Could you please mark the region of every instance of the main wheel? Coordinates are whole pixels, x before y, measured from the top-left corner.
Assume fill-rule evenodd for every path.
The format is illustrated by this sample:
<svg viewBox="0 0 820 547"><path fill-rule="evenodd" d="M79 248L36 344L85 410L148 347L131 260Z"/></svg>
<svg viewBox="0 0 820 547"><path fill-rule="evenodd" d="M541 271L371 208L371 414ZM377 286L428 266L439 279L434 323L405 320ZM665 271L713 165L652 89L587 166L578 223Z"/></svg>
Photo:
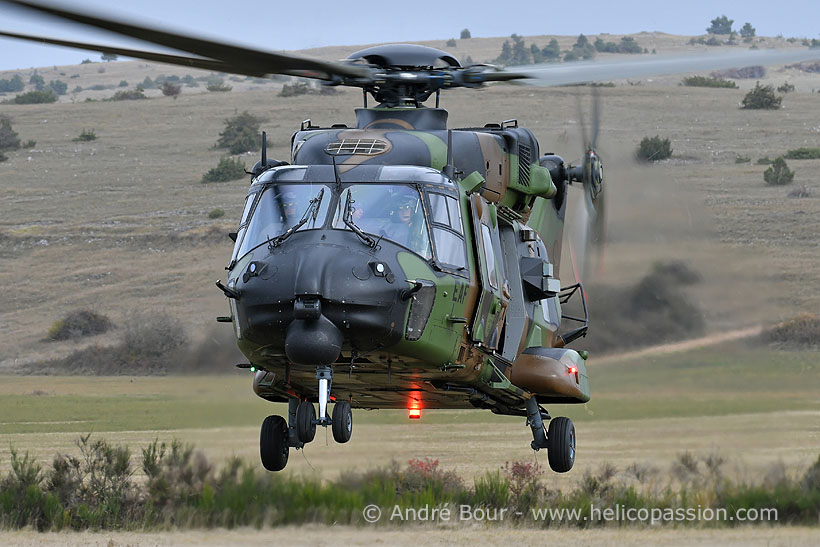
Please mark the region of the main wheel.
<svg viewBox="0 0 820 547"><path fill-rule="evenodd" d="M335 403L332 415L332 430L334 440L338 443L345 443L350 440L352 433L352 412L350 404L345 401Z"/></svg>
<svg viewBox="0 0 820 547"><path fill-rule="evenodd" d="M573 466L575 458L576 446L576 438L574 425L570 419L565 417L558 417L551 420L549 424L548 435L548 459L550 467L553 471L560 473L568 472Z"/></svg>
<svg viewBox="0 0 820 547"><path fill-rule="evenodd" d="M314 406L311 402L303 401L297 406L296 419L296 429L299 440L303 443L308 443L314 440L316 429L316 414Z"/></svg>
<svg viewBox="0 0 820 547"><path fill-rule="evenodd" d="M286 466L289 454L288 439L288 428L286 420L280 416L268 416L263 422L260 435L260 454L262 463L265 468L270 471L280 471Z"/></svg>

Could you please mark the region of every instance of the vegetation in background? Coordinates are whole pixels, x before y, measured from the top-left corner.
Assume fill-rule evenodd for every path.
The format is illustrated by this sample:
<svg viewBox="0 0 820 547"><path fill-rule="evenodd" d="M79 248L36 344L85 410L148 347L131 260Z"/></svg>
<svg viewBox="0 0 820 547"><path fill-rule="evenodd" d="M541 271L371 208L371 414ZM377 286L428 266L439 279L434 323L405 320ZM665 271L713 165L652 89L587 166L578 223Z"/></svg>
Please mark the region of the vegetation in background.
<svg viewBox="0 0 820 547"><path fill-rule="evenodd" d="M96 133L95 133L94 129L83 129L80 134L80 135L72 139L72 141L77 142L83 142L92 141L97 139Z"/></svg>
<svg viewBox="0 0 820 547"><path fill-rule="evenodd" d="M206 88L210 92L228 92L232 90L232 86L225 84L223 80L219 78L219 82L209 83Z"/></svg>
<svg viewBox="0 0 820 547"><path fill-rule="evenodd" d="M783 157L787 159L820 159L820 147L803 147L795 149L789 150Z"/></svg>
<svg viewBox="0 0 820 547"><path fill-rule="evenodd" d="M751 66L739 68L734 68L711 72L711 76L719 78L746 79L761 78L766 75L766 70L763 66L755 65L756 66Z"/></svg>
<svg viewBox="0 0 820 547"><path fill-rule="evenodd" d="M447 40L446 45L448 47L457 47L457 43L455 39L453 38Z"/></svg>
<svg viewBox="0 0 820 547"><path fill-rule="evenodd" d="M0 162L3 162L8 160L8 158L4 153L0 151Z"/></svg>
<svg viewBox="0 0 820 547"><path fill-rule="evenodd" d="M601 37L597 37L594 43L594 47L597 52L614 53L623 53L636 54L645 53L644 49L637 43L633 37L627 36L622 36L620 43L610 42L605 42Z"/></svg>
<svg viewBox="0 0 820 547"><path fill-rule="evenodd" d="M750 163L752 159L748 156L737 155L735 159L735 164Z"/></svg>
<svg viewBox="0 0 820 547"><path fill-rule="evenodd" d="M796 347L801 348L820 347L820 315L808 313L805 313L793 318L782 322L764 331L761 335L763 341L776 344L779 346L791 348Z"/></svg>
<svg viewBox="0 0 820 547"><path fill-rule="evenodd" d="M506 40L502 46L502 50L500 54L493 62L503 65L514 65L536 63L559 60L561 55L561 49L556 39L552 39L546 46L540 48L534 43L527 47L525 42L521 36L515 34L511 35L512 42Z"/></svg>
<svg viewBox="0 0 820 547"><path fill-rule="evenodd" d="M202 178L201 183L224 182L240 179L246 176L244 163L237 159L232 159L228 157L222 157L216 167L210 169Z"/></svg>
<svg viewBox="0 0 820 547"><path fill-rule="evenodd" d="M182 86L179 84L175 84L167 80L163 82L161 89L163 96L170 96L176 99L180 95Z"/></svg>
<svg viewBox="0 0 820 547"><path fill-rule="evenodd" d="M594 47L585 35L580 34L577 39L571 50L564 53L564 62L575 61L581 59L588 60L595 57L596 51Z"/></svg>
<svg viewBox="0 0 820 547"><path fill-rule="evenodd" d="M57 101L57 96L51 88L41 90L35 90L20 94L10 101L4 101L4 103L25 104L42 104L53 103Z"/></svg>
<svg viewBox="0 0 820 547"><path fill-rule="evenodd" d="M696 76L687 76L682 81L682 85L687 86L704 87L737 89L738 87L736 83L727 79L714 77Z"/></svg>
<svg viewBox="0 0 820 547"><path fill-rule="evenodd" d="M465 28L461 30L460 35L460 39L470 39L471 37L471 33L469 29Z"/></svg>
<svg viewBox="0 0 820 547"><path fill-rule="evenodd" d="M517 460L477 478L471 488L453 471L440 470L437 459L411 460L403 467L398 464L362 472L349 471L332 483L313 478L261 472L258 467L233 457L219 469L194 447L175 440L169 443L155 441L141 450L140 466L146 481L135 481L130 448L86 435L77 440L78 455L58 453L46 469L27 453L21 454L12 446L11 468L0 482L0 527L10 529L31 528L38 531L185 528L295 525L313 523L365 525L362 510L370 503L382 508L385 523L396 506L402 511L434 507L447 508L455 515L461 505L507 515L500 522L542 527L607 526L607 519L590 513L591 506L656 509L671 516L678 509L725 509L727 516L743 507L749 516L762 509L775 509L778 517L765 520L765 525L816 525L820 506L820 459L797 479L776 473L760 482L732 481L721 472L725 461L718 453L700 457L684 452L668 472L636 463L621 471L610 464L584 474L576 488L565 492L546 485L538 465ZM549 512L536 519L533 512L546 508L578 511L576 521L552 517ZM703 525L695 520L660 519L655 525L678 526ZM733 526L731 520L712 520L708 525ZM401 526L401 519L391 519L394 525Z"/></svg>
<svg viewBox="0 0 820 547"><path fill-rule="evenodd" d="M116 54L112 53L103 53L101 56L101 60L108 62L112 61L116 61L118 57Z"/></svg>
<svg viewBox="0 0 820 547"><path fill-rule="evenodd" d="M778 157L773 162L769 168L764 173L764 181L770 185L783 185L791 183L794 177L794 172L789 169L786 162L782 157Z"/></svg>
<svg viewBox="0 0 820 547"><path fill-rule="evenodd" d="M260 127L261 119L251 114L247 111L243 112L233 117L224 120L225 124L224 130L219 133L220 136L215 146L218 149L228 149L231 154L240 154L258 149L260 145Z"/></svg>
<svg viewBox="0 0 820 547"><path fill-rule="evenodd" d="M338 93L338 92L335 88L319 84L318 86L315 83L303 80L297 80L291 83L285 83L282 88L278 96L283 97L289 97L309 94L330 95Z"/></svg>
<svg viewBox="0 0 820 547"><path fill-rule="evenodd" d="M735 20L728 19L727 15L722 15L717 17L711 21L711 25L706 29L706 33L713 34L728 35L732 33L732 26Z"/></svg>
<svg viewBox="0 0 820 547"><path fill-rule="evenodd" d="M54 322L49 329L47 338L51 340L61 340L76 339L87 336L91 336L107 332L113 325L108 317L87 309L82 309L73 311L67 314L62 318Z"/></svg>
<svg viewBox="0 0 820 547"><path fill-rule="evenodd" d="M638 160L646 162L652 162L667 159L672 156L672 151L671 142L669 138L663 139L657 135L653 137L644 137L640 143L636 155Z"/></svg>
<svg viewBox="0 0 820 547"><path fill-rule="evenodd" d="M25 86L24 82L19 74L15 74L11 79L0 79L0 93L11 92L18 92L23 90Z"/></svg>
<svg viewBox="0 0 820 547"><path fill-rule="evenodd" d="M223 217L225 215L225 211L224 210L219 208L215 208L208 213L208 218L211 219L215 219Z"/></svg>
<svg viewBox="0 0 820 547"><path fill-rule="evenodd" d="M21 145L19 137L17 132L13 130L11 122L13 120L8 116L4 115L0 115L0 153L4 150L14 150L19 149Z"/></svg>
<svg viewBox="0 0 820 547"><path fill-rule="evenodd" d="M107 101L140 100L149 98L145 96L143 89L138 88L134 90L120 90L116 92L113 96L107 99L103 99Z"/></svg>
<svg viewBox="0 0 820 547"><path fill-rule="evenodd" d="M786 94L787 93L794 92L796 88L793 84L789 84L786 80L782 85L777 87L777 91L780 93Z"/></svg>
<svg viewBox="0 0 820 547"><path fill-rule="evenodd" d="M744 39L744 42L751 42L752 38L756 37L756 29L747 21L739 31L740 36Z"/></svg>
<svg viewBox="0 0 820 547"><path fill-rule="evenodd" d="M760 158L756 161L756 165L770 165L774 162L767 156Z"/></svg>
<svg viewBox="0 0 820 547"><path fill-rule="evenodd" d="M770 85L762 86L757 82L754 89L750 90L744 98L742 104L742 109L779 109L781 106L782 98L775 95L774 88Z"/></svg>
<svg viewBox="0 0 820 547"><path fill-rule="evenodd" d="M118 87L128 87L129 84L128 83L126 80L121 80L118 85Z"/></svg>

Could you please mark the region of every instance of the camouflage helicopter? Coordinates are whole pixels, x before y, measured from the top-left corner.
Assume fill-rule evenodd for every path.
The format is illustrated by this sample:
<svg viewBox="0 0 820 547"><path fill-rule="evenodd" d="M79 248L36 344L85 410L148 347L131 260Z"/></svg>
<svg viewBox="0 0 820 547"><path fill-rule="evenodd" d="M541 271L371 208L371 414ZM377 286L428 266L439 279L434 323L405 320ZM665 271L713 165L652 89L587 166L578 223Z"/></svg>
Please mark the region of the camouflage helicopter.
<svg viewBox="0 0 820 547"><path fill-rule="evenodd" d="M734 66L749 58L761 63L811 58L807 52L766 53L522 68L513 73L485 65L463 66L445 51L417 45L388 45L364 49L337 63L228 45L89 14L26 1L1 0L10 4L193 54L173 55L4 32L0 36L79 48L195 68L253 76L281 74L321 80L325 84L362 88L364 107L356 109L356 126L317 127L307 119L292 136L289 162L266 158L265 136L239 223L225 281L216 284L227 298L231 314L217 319L233 325L239 348L250 362L238 366L254 371L253 392L267 401L288 403L288 417L265 417L260 434L260 457L265 468L275 472L286 467L290 447L299 449L314 439L317 426L331 427L335 442L349 442L352 432L352 409L407 409L410 418L419 418L423 409L486 409L498 414L526 417L534 450L547 449L550 468L561 473L571 470L576 456L576 431L570 418L552 417L542 405L585 403L591 399L586 352L566 347L587 333L586 299L581 282L563 287L558 278L569 187L576 183L582 187L586 229L582 245L600 244L605 228L603 167L592 136L578 165L567 164L559 155L543 154L533 133L513 119L471 128L451 129L439 102L441 90L515 80L551 85ZM575 317L562 311L575 298L584 314ZM424 106L434 95L435 107Z"/></svg>

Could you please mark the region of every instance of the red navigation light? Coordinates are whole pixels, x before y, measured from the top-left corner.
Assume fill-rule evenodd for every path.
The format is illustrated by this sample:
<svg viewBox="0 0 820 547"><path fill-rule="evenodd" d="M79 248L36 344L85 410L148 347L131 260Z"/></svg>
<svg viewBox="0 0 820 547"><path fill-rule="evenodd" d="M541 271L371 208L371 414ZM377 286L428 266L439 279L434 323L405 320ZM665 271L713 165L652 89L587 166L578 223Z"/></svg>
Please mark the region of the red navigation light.
<svg viewBox="0 0 820 547"><path fill-rule="evenodd" d="M409 419L415 419L417 420L421 418L421 409L415 408L410 408L412 409L408 409L408 413Z"/></svg>
<svg viewBox="0 0 820 547"><path fill-rule="evenodd" d="M577 367L573 367L575 366L568 368L568 374L576 374L578 371Z"/></svg>

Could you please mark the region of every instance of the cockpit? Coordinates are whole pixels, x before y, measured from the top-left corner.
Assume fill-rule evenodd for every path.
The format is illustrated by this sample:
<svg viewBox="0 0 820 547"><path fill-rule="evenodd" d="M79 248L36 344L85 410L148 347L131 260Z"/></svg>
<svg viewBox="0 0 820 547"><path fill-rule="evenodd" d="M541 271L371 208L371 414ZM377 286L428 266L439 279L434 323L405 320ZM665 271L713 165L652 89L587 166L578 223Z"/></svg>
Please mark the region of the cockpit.
<svg viewBox="0 0 820 547"><path fill-rule="evenodd" d="M307 167L289 166L270 169L255 180L248 194L236 239L233 256L234 263L250 252L266 244L270 247L278 246L296 232L325 229L354 231L365 243L375 247L380 241L389 241L407 249L427 261L434 261L445 269L458 273L466 271L467 266L462 218L457 191L453 182L435 169L398 166L360 166L341 175L332 166L320 165Z"/></svg>

